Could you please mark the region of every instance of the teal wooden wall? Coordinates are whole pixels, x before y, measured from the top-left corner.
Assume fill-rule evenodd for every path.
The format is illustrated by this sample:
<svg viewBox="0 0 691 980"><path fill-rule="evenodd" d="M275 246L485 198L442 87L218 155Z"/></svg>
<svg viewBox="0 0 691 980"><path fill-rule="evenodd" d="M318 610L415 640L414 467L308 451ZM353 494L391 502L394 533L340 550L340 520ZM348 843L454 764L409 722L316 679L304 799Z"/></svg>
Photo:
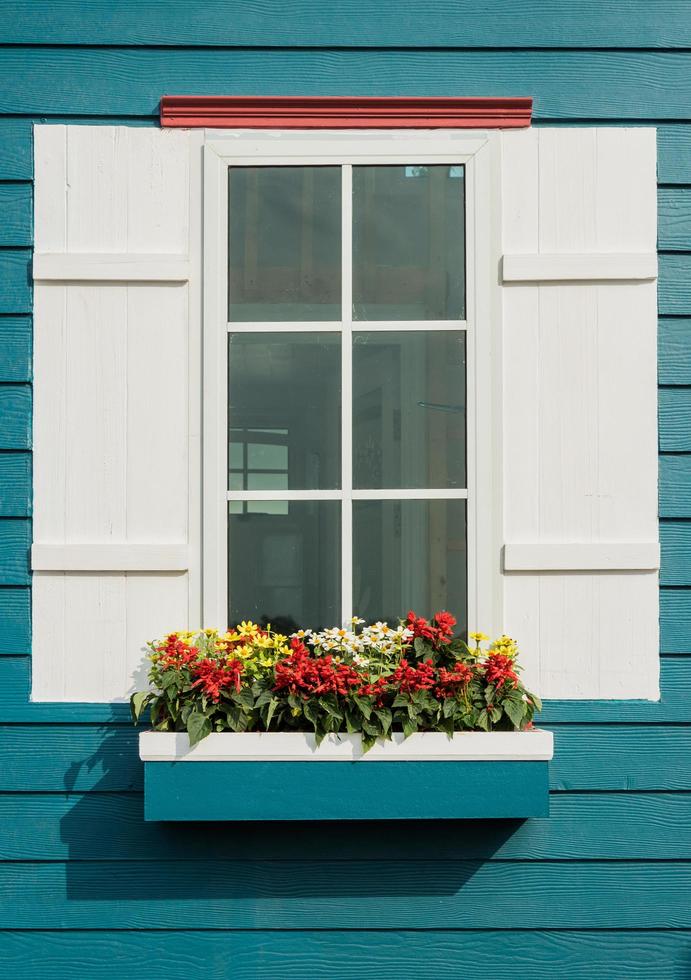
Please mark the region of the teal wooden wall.
<svg viewBox="0 0 691 980"><path fill-rule="evenodd" d="M20 978L235 978L363 978L401 980L547 977L551 980L681 980L691 977L691 111L691 16L688 0L426 0L284 0L148 0L12 0L0 21L0 727L0 961L5 975ZM119 708L28 703L30 675L31 363L32 121L153 125L162 93L533 95L536 125L659 124L660 371L660 506L662 542L662 703L550 703L543 716L557 735L549 821L389 826L157 826L144 823L135 734Z"/></svg>

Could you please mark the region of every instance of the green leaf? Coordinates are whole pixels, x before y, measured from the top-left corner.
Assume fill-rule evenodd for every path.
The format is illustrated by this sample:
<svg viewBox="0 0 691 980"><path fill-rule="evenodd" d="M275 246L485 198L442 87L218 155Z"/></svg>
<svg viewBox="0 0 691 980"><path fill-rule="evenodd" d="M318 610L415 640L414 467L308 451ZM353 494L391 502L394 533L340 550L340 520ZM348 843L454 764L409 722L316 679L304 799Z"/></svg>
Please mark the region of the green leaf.
<svg viewBox="0 0 691 980"><path fill-rule="evenodd" d="M354 734L360 732L360 727L359 722L354 719L350 710L347 707L345 713L345 718L346 730L348 734Z"/></svg>
<svg viewBox="0 0 691 980"><path fill-rule="evenodd" d="M240 706L234 705L228 705L225 710L228 726L233 730L231 731L240 732L245 731L247 727L247 717Z"/></svg>
<svg viewBox="0 0 691 980"><path fill-rule="evenodd" d="M524 701L510 698L503 703L503 710L516 728L520 729L526 713L526 705Z"/></svg>
<svg viewBox="0 0 691 980"><path fill-rule="evenodd" d="M447 718L440 721L439 726L442 731L450 738L452 738L455 730L454 721L452 718Z"/></svg>
<svg viewBox="0 0 691 980"><path fill-rule="evenodd" d="M363 754L367 753L376 743L376 737L373 737L367 734L363 733L362 738Z"/></svg>
<svg viewBox="0 0 691 980"><path fill-rule="evenodd" d="M337 704L335 698L330 697L321 698L319 702L324 711L333 718L339 721L343 720L343 714Z"/></svg>
<svg viewBox="0 0 691 980"><path fill-rule="evenodd" d="M273 693L269 690L263 690L257 697L254 705L256 708L260 708L267 704L271 704L271 701L275 700Z"/></svg>
<svg viewBox="0 0 691 980"><path fill-rule="evenodd" d="M279 702L277 698L271 697L268 707L266 718L266 728L268 729Z"/></svg>
<svg viewBox="0 0 691 980"><path fill-rule="evenodd" d="M418 707L414 704L410 703L407 710L408 718L417 721L418 715L421 713Z"/></svg>
<svg viewBox="0 0 691 980"><path fill-rule="evenodd" d="M489 732L490 724L489 717L486 709L484 709L479 712L477 719L477 725L482 729Z"/></svg>
<svg viewBox="0 0 691 980"><path fill-rule="evenodd" d="M314 701L308 701L304 703L304 716L314 727L316 732L320 719L320 713L318 703Z"/></svg>
<svg viewBox="0 0 691 980"><path fill-rule="evenodd" d="M151 698L153 694L147 690L133 693L130 700L130 706L132 718L134 723L137 724L141 716L142 712Z"/></svg>
<svg viewBox="0 0 691 980"><path fill-rule="evenodd" d="M233 700L247 710L250 711L254 708L255 704L253 694L249 688L243 688L238 692L234 692L232 696Z"/></svg>
<svg viewBox="0 0 691 980"><path fill-rule="evenodd" d="M407 694L397 694L393 701L392 708L403 707L408 707L410 703L410 700Z"/></svg>
<svg viewBox="0 0 691 980"><path fill-rule="evenodd" d="M403 726L403 730L404 738L407 738L418 730L417 720L410 717L404 721Z"/></svg>
<svg viewBox="0 0 691 980"><path fill-rule="evenodd" d="M442 715L444 719L451 718L456 712L458 705L455 699L448 698L443 701L442 711Z"/></svg>
<svg viewBox="0 0 691 980"><path fill-rule="evenodd" d="M164 688L173 685L177 686L180 680L180 674L178 670L174 669L168 669L162 674L161 681L161 686Z"/></svg>
<svg viewBox="0 0 691 980"><path fill-rule="evenodd" d="M158 709L160 701L160 696L153 695L148 706L151 724L156 728L157 720L159 713Z"/></svg>
<svg viewBox="0 0 691 980"><path fill-rule="evenodd" d="M370 718L372 711L372 706L370 702L362 696L354 695L352 699L366 720Z"/></svg>
<svg viewBox="0 0 691 980"><path fill-rule="evenodd" d="M528 696L535 708L538 712L542 711L542 703L541 698L534 694L529 694Z"/></svg>
<svg viewBox="0 0 691 980"><path fill-rule="evenodd" d="M362 726L362 732L363 736L366 735L376 738L380 735L379 727L372 722L363 721Z"/></svg>
<svg viewBox="0 0 691 980"><path fill-rule="evenodd" d="M414 641L414 648L416 656L420 659L426 659L432 657L434 653L434 650L430 643L429 643L421 637L416 637Z"/></svg>
<svg viewBox="0 0 691 980"><path fill-rule="evenodd" d="M374 713L381 723L383 733L389 732L392 722L392 712L386 708L375 709Z"/></svg>
<svg viewBox="0 0 691 980"><path fill-rule="evenodd" d="M208 717L200 712L194 711L189 716L187 722L187 730L191 746L196 744L208 735L211 731L211 724Z"/></svg>

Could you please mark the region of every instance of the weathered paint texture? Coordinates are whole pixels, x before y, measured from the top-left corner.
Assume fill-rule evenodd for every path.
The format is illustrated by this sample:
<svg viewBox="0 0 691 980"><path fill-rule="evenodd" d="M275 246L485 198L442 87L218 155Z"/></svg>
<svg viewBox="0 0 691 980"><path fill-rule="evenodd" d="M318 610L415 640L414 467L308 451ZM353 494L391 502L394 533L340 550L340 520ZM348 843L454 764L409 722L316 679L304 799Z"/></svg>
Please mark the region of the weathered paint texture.
<svg viewBox="0 0 691 980"><path fill-rule="evenodd" d="M198 974L213 980L325 978L400 980L548 977L552 980L682 980L691 971L691 405L691 53L691 19L686 1L645 2L521 0L403 2L210 0L202 5L156 0L145 4L38 0L10 4L0 28L0 632L0 959L5 973L18 978L181 978ZM159 825L143 821L142 773L133 732L120 706L30 705L31 363L32 123L42 120L155 126L162 93L534 96L534 125L659 124L660 495L663 553L661 604L662 702L548 703L544 718L556 735L549 820L354 825L346 831L332 825Z"/></svg>

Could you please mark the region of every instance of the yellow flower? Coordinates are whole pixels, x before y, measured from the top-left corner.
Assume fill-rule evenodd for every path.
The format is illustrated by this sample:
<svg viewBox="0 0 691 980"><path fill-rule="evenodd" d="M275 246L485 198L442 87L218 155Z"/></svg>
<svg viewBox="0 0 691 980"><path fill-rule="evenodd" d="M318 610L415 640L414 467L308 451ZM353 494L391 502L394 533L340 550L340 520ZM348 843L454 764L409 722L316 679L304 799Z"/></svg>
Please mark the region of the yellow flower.
<svg viewBox="0 0 691 980"><path fill-rule="evenodd" d="M258 626L250 621L242 621L236 628L238 633L242 636L254 636L258 631Z"/></svg>
<svg viewBox="0 0 691 980"><path fill-rule="evenodd" d="M500 653L511 658L516 658L518 651L517 643L511 638L505 635L504 634L491 644L491 649L496 652Z"/></svg>
<svg viewBox="0 0 691 980"><path fill-rule="evenodd" d="M490 640L489 639L489 636L481 632L474 632L469 634L470 638L478 643Z"/></svg>

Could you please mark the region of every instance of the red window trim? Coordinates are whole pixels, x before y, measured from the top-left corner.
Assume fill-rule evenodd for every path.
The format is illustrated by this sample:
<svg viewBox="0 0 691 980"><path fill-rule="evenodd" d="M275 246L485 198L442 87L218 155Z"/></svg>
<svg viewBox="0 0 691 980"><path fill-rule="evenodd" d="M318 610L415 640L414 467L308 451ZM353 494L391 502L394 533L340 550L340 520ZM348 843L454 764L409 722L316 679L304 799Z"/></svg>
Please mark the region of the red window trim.
<svg viewBox="0 0 691 980"><path fill-rule="evenodd" d="M167 95L160 100L160 121L162 127L267 128L289 129L294 128L522 128L531 126L532 98L398 97L190 96Z"/></svg>

